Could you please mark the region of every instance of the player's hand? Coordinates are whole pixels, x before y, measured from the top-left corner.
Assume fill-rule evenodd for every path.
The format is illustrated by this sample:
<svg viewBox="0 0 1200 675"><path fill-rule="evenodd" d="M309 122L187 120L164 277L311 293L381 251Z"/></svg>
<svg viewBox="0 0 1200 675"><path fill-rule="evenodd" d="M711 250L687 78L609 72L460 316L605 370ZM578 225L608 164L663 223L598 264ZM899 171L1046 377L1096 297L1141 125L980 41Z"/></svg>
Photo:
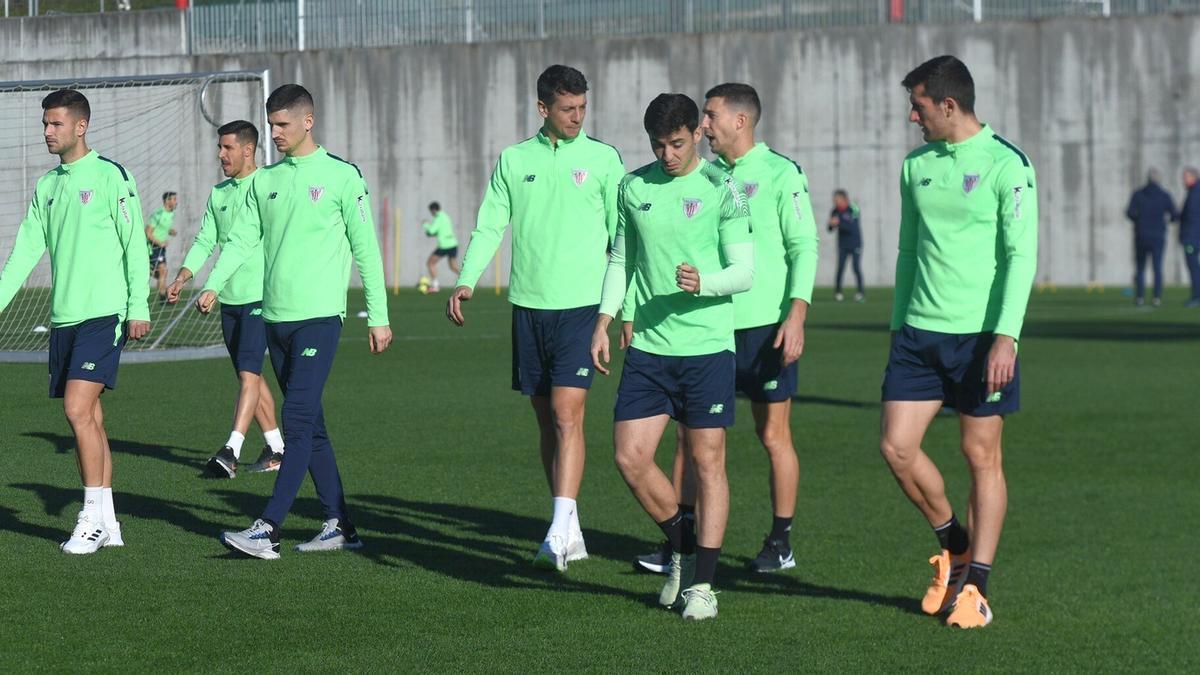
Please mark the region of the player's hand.
<svg viewBox="0 0 1200 675"><path fill-rule="evenodd" d="M774 348L781 351L781 364L786 367L797 361L803 352L805 338L804 317L792 313L779 327L774 344Z"/></svg>
<svg viewBox="0 0 1200 675"><path fill-rule="evenodd" d="M987 391L989 396L1000 391L1012 381L1015 375L1016 353L1016 341L1010 336L997 334L988 355L986 375Z"/></svg>
<svg viewBox="0 0 1200 675"><path fill-rule="evenodd" d="M197 299L195 303L197 310L202 314L206 314L210 313L216 301L217 294L211 290L204 290Z"/></svg>
<svg viewBox="0 0 1200 675"><path fill-rule="evenodd" d="M625 350L631 345L633 329L633 322L627 321L622 323L622 327L620 345L620 350Z"/></svg>
<svg viewBox="0 0 1200 675"><path fill-rule="evenodd" d="M679 288L688 293L697 294L700 292L700 277L699 270L685 262L676 267L676 281Z"/></svg>
<svg viewBox="0 0 1200 675"><path fill-rule="evenodd" d="M393 340L393 335L389 326L375 326L369 328L369 345L371 354L379 354L388 349Z"/></svg>
<svg viewBox="0 0 1200 675"><path fill-rule="evenodd" d="M174 236L177 234L177 230L175 228L171 228L170 230L169 228L169 234L170 236Z"/></svg>
<svg viewBox="0 0 1200 675"><path fill-rule="evenodd" d="M606 366L610 361L610 342L607 330L613 317L603 314L599 314L592 337L590 351L594 368L603 375L609 375L610 371Z"/></svg>
<svg viewBox="0 0 1200 675"><path fill-rule="evenodd" d="M462 303L470 300L473 296L473 289L467 286L457 286L451 294L448 300L446 314L448 319L453 323L459 326L465 325L465 318L462 311Z"/></svg>
<svg viewBox="0 0 1200 675"><path fill-rule="evenodd" d="M148 321L133 320L127 322L127 333L129 338L135 340L140 340L150 333L151 327L151 323Z"/></svg>
<svg viewBox="0 0 1200 675"><path fill-rule="evenodd" d="M179 298L179 296L183 287L186 282L183 280L178 278L170 284L167 289L167 300L168 304L176 304Z"/></svg>

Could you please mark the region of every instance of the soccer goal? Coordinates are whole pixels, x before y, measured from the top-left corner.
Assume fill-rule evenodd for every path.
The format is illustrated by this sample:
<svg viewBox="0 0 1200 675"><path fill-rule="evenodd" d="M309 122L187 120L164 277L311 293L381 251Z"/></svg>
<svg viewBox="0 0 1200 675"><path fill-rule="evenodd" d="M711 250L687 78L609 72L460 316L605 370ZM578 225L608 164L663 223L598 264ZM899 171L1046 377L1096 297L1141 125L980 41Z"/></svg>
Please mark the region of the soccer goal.
<svg viewBox="0 0 1200 675"><path fill-rule="evenodd" d="M178 233L169 239L167 250L167 282L172 281L199 227L211 186L223 179L216 157L216 127L235 118L254 122L266 140L264 102L270 85L269 71L240 71L31 81L0 82L0 234L0 260L8 257L38 178L57 165L57 157L48 153L43 140L40 100L49 92L64 88L78 89L88 97L92 112L87 138L90 147L127 168L137 181L145 221L162 205L162 193L175 192L179 196L173 225ZM153 276L148 290L153 330L146 339L126 345L126 360L174 360L215 356L222 352L220 321L215 314L203 318L192 309L189 301L211 269L211 262L202 270L193 270L196 276L176 306L158 301ZM43 258L10 305L0 316L0 361L41 361L48 348L51 280L48 256ZM259 162L272 160L269 139L260 151Z"/></svg>

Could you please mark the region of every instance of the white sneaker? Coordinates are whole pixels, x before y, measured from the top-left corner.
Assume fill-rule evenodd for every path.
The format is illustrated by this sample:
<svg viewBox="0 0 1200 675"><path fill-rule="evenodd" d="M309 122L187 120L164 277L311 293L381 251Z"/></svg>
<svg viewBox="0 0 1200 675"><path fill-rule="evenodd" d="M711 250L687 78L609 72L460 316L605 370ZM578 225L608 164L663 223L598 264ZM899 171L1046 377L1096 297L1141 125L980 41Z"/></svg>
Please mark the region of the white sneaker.
<svg viewBox="0 0 1200 675"><path fill-rule="evenodd" d="M109 535L109 538L107 542L102 545L105 547L124 547L120 523L117 522L111 525L104 525Z"/></svg>
<svg viewBox="0 0 1200 675"><path fill-rule="evenodd" d="M335 518L325 521L321 530L311 541L294 546L297 552L308 552L342 550L352 550L362 548L363 543L356 533L347 536L340 526L339 520Z"/></svg>
<svg viewBox="0 0 1200 675"><path fill-rule="evenodd" d="M280 557L278 543L270 541L271 527L264 519L256 519L250 528L239 532L223 532L220 536L220 540L227 548L261 559L274 560Z"/></svg>
<svg viewBox="0 0 1200 675"><path fill-rule="evenodd" d="M569 563L588 559L588 555L581 530L577 529L572 529L568 538L566 553L566 561Z"/></svg>
<svg viewBox="0 0 1200 675"><path fill-rule="evenodd" d="M696 559L696 555L682 555L674 552L671 557L671 562L667 574L667 578L660 592L659 603L662 607L669 609L675 607L682 599L681 590L691 587L694 575Z"/></svg>
<svg viewBox="0 0 1200 675"><path fill-rule="evenodd" d="M76 526L70 538L60 546L64 553L80 555L94 553L109 540L109 534L101 522L92 522L82 510L78 515Z"/></svg>
<svg viewBox="0 0 1200 675"><path fill-rule="evenodd" d="M542 569L555 570L563 573L567 568L567 552L568 546L561 536L551 535L541 544L533 562L534 566Z"/></svg>

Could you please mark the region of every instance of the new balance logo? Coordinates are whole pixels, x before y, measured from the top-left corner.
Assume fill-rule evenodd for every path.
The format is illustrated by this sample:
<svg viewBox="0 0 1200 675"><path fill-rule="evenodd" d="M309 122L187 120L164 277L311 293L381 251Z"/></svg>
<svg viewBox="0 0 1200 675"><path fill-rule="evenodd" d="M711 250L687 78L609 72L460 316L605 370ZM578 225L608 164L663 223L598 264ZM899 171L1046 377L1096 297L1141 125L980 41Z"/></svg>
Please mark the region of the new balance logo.
<svg viewBox="0 0 1200 675"><path fill-rule="evenodd" d="M96 366L94 362L85 362L80 365L82 370L90 371L94 371Z"/></svg>
<svg viewBox="0 0 1200 675"><path fill-rule="evenodd" d="M226 206L222 206L220 210L221 211L223 212L227 210L228 207Z"/></svg>
<svg viewBox="0 0 1200 675"><path fill-rule="evenodd" d="M987 397L986 402L989 403L997 403L1001 401L1002 397L1002 392L995 392Z"/></svg>
<svg viewBox="0 0 1200 675"><path fill-rule="evenodd" d="M524 179L524 182L531 183L535 181L537 175L531 174L530 175L526 175Z"/></svg>
<svg viewBox="0 0 1200 675"><path fill-rule="evenodd" d="M312 357L316 355L318 350L315 348L305 348L301 353L301 357Z"/></svg>
<svg viewBox="0 0 1200 675"><path fill-rule="evenodd" d="M764 391L773 391L778 389L778 380L772 380L765 383L763 387Z"/></svg>
<svg viewBox="0 0 1200 675"><path fill-rule="evenodd" d="M713 404L709 410L709 414L719 414L723 413L724 409L724 404Z"/></svg>
<svg viewBox="0 0 1200 675"><path fill-rule="evenodd" d="M590 372L588 368L581 368L577 370L576 376L580 377L587 377Z"/></svg>
<svg viewBox="0 0 1200 675"><path fill-rule="evenodd" d="M259 316L263 313L261 308L255 308L257 309L253 309L250 313L251 316Z"/></svg>
<svg viewBox="0 0 1200 675"><path fill-rule="evenodd" d="M930 178L926 178L922 180L921 180L919 184L921 187L925 187L930 185L932 181Z"/></svg>
<svg viewBox="0 0 1200 675"><path fill-rule="evenodd" d="M641 211L645 212L650 210L651 208L651 204L649 203L643 203L637 208Z"/></svg>
<svg viewBox="0 0 1200 675"><path fill-rule="evenodd" d="M268 198L269 200L273 200L277 198L278 194L278 192L271 192Z"/></svg>

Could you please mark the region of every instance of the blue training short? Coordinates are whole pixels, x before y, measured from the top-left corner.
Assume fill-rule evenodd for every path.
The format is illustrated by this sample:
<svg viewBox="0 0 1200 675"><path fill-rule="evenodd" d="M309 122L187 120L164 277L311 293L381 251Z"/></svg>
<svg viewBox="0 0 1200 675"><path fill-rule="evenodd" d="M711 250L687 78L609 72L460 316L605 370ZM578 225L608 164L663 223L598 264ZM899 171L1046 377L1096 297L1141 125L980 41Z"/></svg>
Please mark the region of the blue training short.
<svg viewBox="0 0 1200 675"><path fill-rule="evenodd" d="M781 365L782 349L775 349L774 344L779 327L773 324L735 331L736 359L736 390L743 392L752 402L769 403L786 401L796 394L798 383L798 366L796 361L786 367Z"/></svg>
<svg viewBox="0 0 1200 675"><path fill-rule="evenodd" d="M995 337L993 333L951 334L924 330L905 325L893 338L882 388L882 401L920 401L939 400L963 414L978 417L1009 414L1019 411L1020 375L1019 360L1016 365L1013 380L995 396L988 397L986 378L986 360Z"/></svg>
<svg viewBox="0 0 1200 675"><path fill-rule="evenodd" d="M533 309L514 306L512 316L512 388L528 396L549 396L552 387L571 387L589 389L594 375L590 347L598 313L598 305L558 310Z"/></svg>
<svg viewBox="0 0 1200 675"><path fill-rule="evenodd" d="M260 301L239 305L221 304L221 322L224 341L236 372L248 372L261 375L267 344L266 326L262 316L262 303Z"/></svg>
<svg viewBox="0 0 1200 675"><path fill-rule="evenodd" d="M626 353L614 411L614 419L618 422L651 417L664 414L691 428L726 428L733 425L735 408L735 355L729 351L697 356L664 356L652 354L630 347Z"/></svg>
<svg viewBox="0 0 1200 675"><path fill-rule="evenodd" d="M126 341L124 325L116 314L112 316L90 319L75 325L51 328L49 346L49 397L54 398L64 398L67 380L82 380L101 383L108 389L115 389L121 351Z"/></svg>

